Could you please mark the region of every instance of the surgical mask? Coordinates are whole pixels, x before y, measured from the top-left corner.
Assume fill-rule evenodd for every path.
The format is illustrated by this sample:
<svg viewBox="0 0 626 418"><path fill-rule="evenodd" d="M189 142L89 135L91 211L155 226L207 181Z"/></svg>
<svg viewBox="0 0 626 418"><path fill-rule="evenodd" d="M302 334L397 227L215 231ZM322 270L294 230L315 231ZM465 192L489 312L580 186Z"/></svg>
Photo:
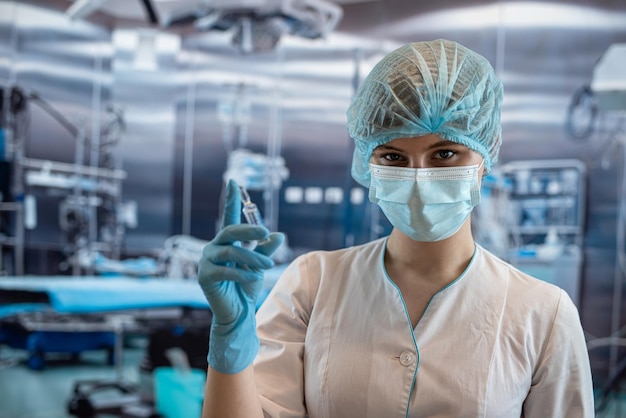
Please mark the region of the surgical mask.
<svg viewBox="0 0 626 418"><path fill-rule="evenodd" d="M456 233L467 219L473 209L480 201L480 186L478 174L483 163L470 166L436 168L420 168L392 167L370 164L371 180L369 198L371 202L377 203L392 225L408 236L417 241L433 242L445 239Z"/></svg>

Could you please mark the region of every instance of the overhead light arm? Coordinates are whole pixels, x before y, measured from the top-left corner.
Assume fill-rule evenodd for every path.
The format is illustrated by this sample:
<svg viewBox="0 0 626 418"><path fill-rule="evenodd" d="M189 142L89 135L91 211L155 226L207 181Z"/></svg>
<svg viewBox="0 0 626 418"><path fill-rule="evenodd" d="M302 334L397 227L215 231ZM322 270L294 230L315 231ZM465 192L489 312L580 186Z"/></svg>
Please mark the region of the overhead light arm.
<svg viewBox="0 0 626 418"><path fill-rule="evenodd" d="M85 18L102 7L106 0L76 0L65 12L68 17L73 20ZM151 0L141 0L141 1L151 24L158 24L159 22L158 16Z"/></svg>
<svg viewBox="0 0 626 418"><path fill-rule="evenodd" d="M66 10L66 14L70 19L74 20L83 18L89 15L98 9L102 6L106 0L77 0Z"/></svg>
<svg viewBox="0 0 626 418"><path fill-rule="evenodd" d="M158 17L151 1L152 0L142 0L144 7L149 19L150 23L154 24L158 24L159 22Z"/></svg>
<svg viewBox="0 0 626 418"><path fill-rule="evenodd" d="M206 15L195 20L193 24L194 28L200 30L209 30L213 28L220 20L223 16L223 12L219 11L212 11Z"/></svg>

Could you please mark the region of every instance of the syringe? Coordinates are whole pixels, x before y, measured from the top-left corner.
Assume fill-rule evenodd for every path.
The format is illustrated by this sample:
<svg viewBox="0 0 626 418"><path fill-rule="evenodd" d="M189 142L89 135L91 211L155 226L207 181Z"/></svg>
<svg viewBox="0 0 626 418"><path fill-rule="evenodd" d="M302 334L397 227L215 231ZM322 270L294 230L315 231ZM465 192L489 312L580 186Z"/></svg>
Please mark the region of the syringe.
<svg viewBox="0 0 626 418"><path fill-rule="evenodd" d="M240 186L241 195L243 208L242 207L242 211L247 223L254 225L265 226L263 219L259 210L255 203L251 201L250 197L246 189L242 186ZM262 244L268 241L268 239L266 239L258 242Z"/></svg>

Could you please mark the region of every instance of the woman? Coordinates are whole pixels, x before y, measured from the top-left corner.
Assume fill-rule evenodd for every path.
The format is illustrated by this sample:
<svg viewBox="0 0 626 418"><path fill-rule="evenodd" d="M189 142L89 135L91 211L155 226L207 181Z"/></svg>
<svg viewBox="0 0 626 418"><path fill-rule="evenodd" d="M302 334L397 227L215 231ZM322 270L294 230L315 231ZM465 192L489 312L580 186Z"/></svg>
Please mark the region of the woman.
<svg viewBox="0 0 626 418"><path fill-rule="evenodd" d="M496 163L501 140L500 115L502 87L487 59L460 45L446 40L411 43L390 53L377 64L360 87L348 111L348 128L355 143L352 176L369 190L370 200L378 204L394 227L390 235L367 244L331 252L315 251L295 259L279 280L255 317L254 309L264 269L273 266L269 257L282 241L282 236L256 226L238 225L240 203L236 184L229 182L225 227L206 248L200 262L199 281L214 313L203 417L375 417L593 417L592 381L586 346L577 310L565 291L526 275L474 243L471 231L471 210L480 200L480 180ZM267 239L252 252L237 246L236 242Z"/></svg>

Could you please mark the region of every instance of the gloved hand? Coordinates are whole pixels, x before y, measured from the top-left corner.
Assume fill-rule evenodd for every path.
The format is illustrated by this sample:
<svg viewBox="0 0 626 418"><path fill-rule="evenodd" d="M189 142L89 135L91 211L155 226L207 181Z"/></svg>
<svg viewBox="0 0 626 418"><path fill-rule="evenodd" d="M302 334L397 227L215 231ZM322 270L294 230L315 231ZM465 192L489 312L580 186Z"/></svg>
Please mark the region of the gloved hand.
<svg viewBox="0 0 626 418"><path fill-rule="evenodd" d="M265 227L246 224L240 224L241 216L241 198L239 186L232 179L227 186L223 223L223 227L211 242L205 246L198 267L198 277L199 283L209 303L213 316L210 334L208 361L212 368L223 373L233 374L242 371L252 363L259 350L259 343L256 331L255 309L257 299L263 287L263 271L274 266L270 256L283 243L284 235L279 233L270 233ZM242 241L266 240L251 250L243 248L238 244Z"/></svg>

